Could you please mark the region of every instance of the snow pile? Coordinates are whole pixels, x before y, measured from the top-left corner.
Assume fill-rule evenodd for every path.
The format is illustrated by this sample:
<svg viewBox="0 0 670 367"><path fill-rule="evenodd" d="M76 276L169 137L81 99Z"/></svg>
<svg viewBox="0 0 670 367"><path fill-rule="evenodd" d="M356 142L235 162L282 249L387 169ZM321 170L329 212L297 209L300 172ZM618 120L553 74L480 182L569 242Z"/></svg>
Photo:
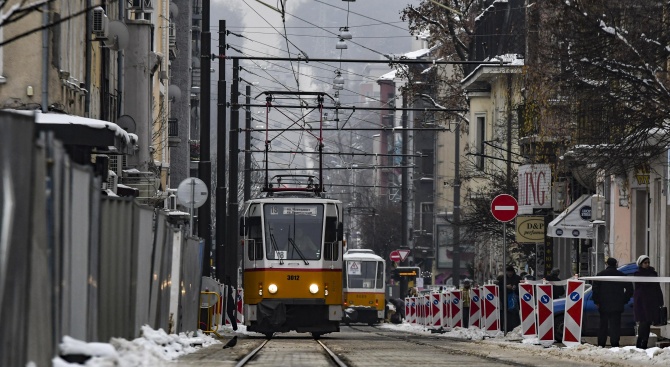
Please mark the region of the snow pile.
<svg viewBox="0 0 670 367"><path fill-rule="evenodd" d="M503 336L502 332L495 336L489 336L479 328L462 328L458 327L442 333L437 333L422 325L411 324L404 322L400 324L382 324L381 328L424 335L429 335L472 340L478 340L483 343L500 345L509 348L517 349L525 354L541 356L551 356L600 363L606 362L611 363L624 362L631 362L637 366L670 366L670 347L663 348L653 347L645 350L630 346L618 348L603 348L588 344L584 344L569 348L556 345L545 346L541 344L538 338L523 338L520 333L520 326Z"/></svg>
<svg viewBox="0 0 670 367"><path fill-rule="evenodd" d="M54 367L70 367L81 366L81 364L67 362L66 356L82 356L88 359L83 366L94 367L133 366L156 366L165 361L173 360L180 356L191 353L202 347L220 343L219 341L199 330L194 333L167 334L163 329L155 330L145 325L142 329L142 337L130 341L120 338L112 338L110 343L89 343L65 336L59 346L61 357L55 357L52 362Z"/></svg>

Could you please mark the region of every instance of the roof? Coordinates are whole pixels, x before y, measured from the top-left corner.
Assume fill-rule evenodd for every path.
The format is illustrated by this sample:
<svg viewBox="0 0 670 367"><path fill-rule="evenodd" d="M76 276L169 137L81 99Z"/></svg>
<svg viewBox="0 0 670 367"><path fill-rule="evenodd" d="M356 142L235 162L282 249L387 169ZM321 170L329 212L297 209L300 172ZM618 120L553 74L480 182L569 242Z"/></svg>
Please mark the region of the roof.
<svg viewBox="0 0 670 367"><path fill-rule="evenodd" d="M501 74L512 74L521 73L525 62L521 55L514 54L507 54L503 55L497 56L490 60L488 59L481 61L484 62L500 61L500 65L486 64L478 65L474 70L461 81L464 88L468 88L472 84L478 81L486 81Z"/></svg>

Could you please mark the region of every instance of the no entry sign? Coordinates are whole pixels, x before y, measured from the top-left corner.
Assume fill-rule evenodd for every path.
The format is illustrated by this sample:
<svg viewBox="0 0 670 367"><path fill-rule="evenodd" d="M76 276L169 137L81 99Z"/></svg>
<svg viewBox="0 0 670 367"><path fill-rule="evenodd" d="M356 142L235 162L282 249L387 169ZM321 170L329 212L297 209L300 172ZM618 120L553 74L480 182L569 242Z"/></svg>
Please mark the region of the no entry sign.
<svg viewBox="0 0 670 367"><path fill-rule="evenodd" d="M492 200L491 205L491 212L496 220L503 222L508 222L512 220L517 216L518 210L518 204L516 199L510 195L506 194L502 194L497 196Z"/></svg>

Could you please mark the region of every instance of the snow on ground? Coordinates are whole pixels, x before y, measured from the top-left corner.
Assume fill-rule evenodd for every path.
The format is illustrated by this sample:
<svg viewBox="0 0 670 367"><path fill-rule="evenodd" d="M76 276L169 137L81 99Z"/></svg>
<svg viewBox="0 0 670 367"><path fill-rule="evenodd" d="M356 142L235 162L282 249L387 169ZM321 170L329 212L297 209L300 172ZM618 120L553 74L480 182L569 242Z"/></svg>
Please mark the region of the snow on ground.
<svg viewBox="0 0 670 367"><path fill-rule="evenodd" d="M65 336L60 345L61 354L75 354L93 356L83 365L89 367L135 366L139 367L162 365L183 355L195 352L199 348L222 343L215 338L198 331L194 333L168 334L161 329L156 331L145 325L142 329L142 337L130 341L115 337L108 343L88 343ZM430 329L423 326L404 322L400 324L381 324L381 328L407 333L473 340L538 356L551 356L599 363L608 362L615 364L642 366L670 366L670 348L651 348L643 350L630 346L619 348L602 348L587 344L569 348L555 345L542 346L537 338L522 338L518 328L504 336L500 333L492 338L479 329L473 328L468 329L458 328L442 333L431 333ZM247 331L245 325L238 325L238 330L234 331L228 326L219 328L219 334L227 338L233 335L251 335L258 336L259 334ZM59 357L54 357L52 367L81 367L81 364L70 363Z"/></svg>
<svg viewBox="0 0 670 367"><path fill-rule="evenodd" d="M560 347L554 344L546 347L540 344L538 338L522 338L520 332L520 327L510 332L504 337L501 331L496 337L487 336L481 329L473 328L466 329L458 327L450 331L439 334L433 333L427 328L421 325L411 324L404 322L400 324L382 324L381 328L405 332L449 338L456 338L482 341L484 343L495 344L501 347L518 349L524 353L542 356L551 356L595 362L609 362L642 366L670 366L670 347L662 348L655 347L644 350L631 346L616 348L602 348L589 344L584 344L574 347Z"/></svg>

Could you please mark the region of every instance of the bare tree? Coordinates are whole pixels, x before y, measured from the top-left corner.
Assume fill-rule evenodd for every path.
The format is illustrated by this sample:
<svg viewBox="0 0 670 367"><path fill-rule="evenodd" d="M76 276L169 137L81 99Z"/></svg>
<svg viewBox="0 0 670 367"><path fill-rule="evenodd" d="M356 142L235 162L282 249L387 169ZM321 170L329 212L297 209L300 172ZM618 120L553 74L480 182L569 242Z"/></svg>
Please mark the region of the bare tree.
<svg viewBox="0 0 670 367"><path fill-rule="evenodd" d="M563 137L563 146L571 149L559 153L576 165L589 164L593 173L599 168L611 174L625 175L637 167L648 164L650 159L664 153L670 141L667 117L670 113L670 96L667 74L670 37L668 22L669 3L647 0L632 3L622 0L564 1L560 0L548 0L529 9L529 58L527 64L527 97L525 127L548 138Z"/></svg>

